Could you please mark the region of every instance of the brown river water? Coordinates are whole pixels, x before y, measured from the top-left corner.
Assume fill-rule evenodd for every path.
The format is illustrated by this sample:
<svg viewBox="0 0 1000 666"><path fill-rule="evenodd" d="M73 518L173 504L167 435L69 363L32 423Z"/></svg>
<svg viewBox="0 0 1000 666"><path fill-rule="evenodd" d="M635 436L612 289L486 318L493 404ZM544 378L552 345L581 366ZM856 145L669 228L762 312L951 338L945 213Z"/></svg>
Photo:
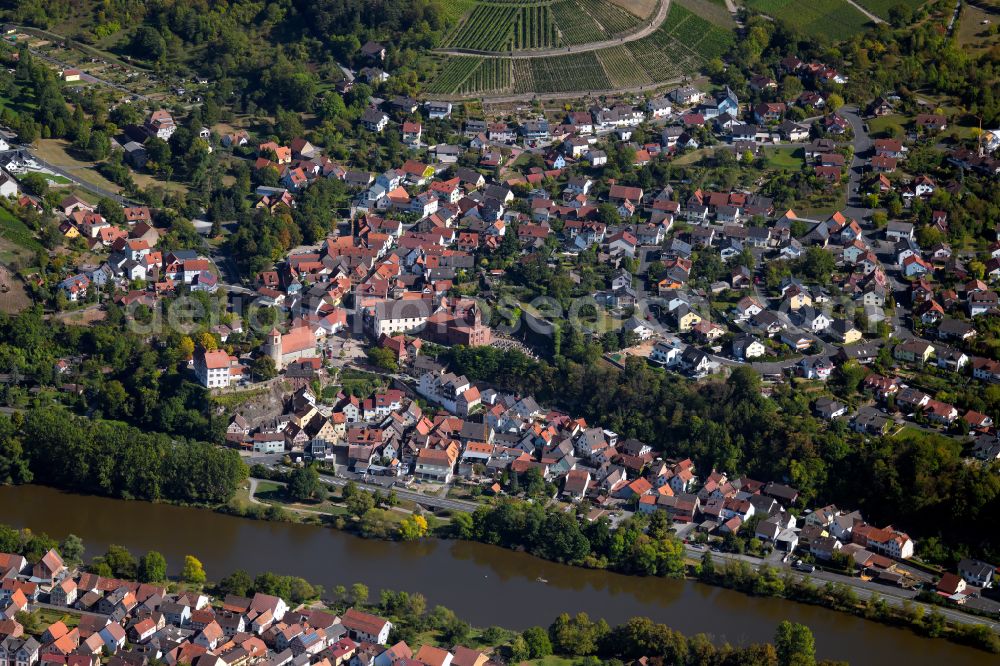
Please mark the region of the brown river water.
<svg viewBox="0 0 1000 666"><path fill-rule="evenodd" d="M779 621L789 619L809 625L816 637L817 657L861 664L937 664L956 666L1000 663L1000 659L981 651L818 607L779 599L759 598L694 582L627 576L560 565L497 547L468 542L435 540L407 543L366 540L344 532L317 526L257 521L224 515L203 509L75 495L40 486L0 487L0 523L42 531L59 539L72 532L84 539L88 556L102 553L110 543L124 545L138 555L153 548L165 554L173 574L179 572L184 555L191 554L202 560L210 580L217 580L239 567L253 574L266 571L299 576L328 589L361 581L369 586L373 600L383 588L424 593L430 605L443 604L475 626L499 625L519 630L533 625L547 626L560 612L585 612L614 624L636 615L644 615L689 635L703 631L717 641L737 644L770 641Z"/></svg>

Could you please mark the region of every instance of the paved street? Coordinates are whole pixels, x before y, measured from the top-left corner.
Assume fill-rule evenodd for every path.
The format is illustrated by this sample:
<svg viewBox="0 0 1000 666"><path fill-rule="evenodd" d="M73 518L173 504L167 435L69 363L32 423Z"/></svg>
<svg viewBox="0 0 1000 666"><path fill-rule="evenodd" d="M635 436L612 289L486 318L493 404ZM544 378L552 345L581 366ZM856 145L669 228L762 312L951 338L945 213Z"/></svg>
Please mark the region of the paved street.
<svg viewBox="0 0 1000 666"><path fill-rule="evenodd" d="M860 222L870 217L873 211L863 206L863 202L859 194L867 159L873 147L873 142L864 127L865 123L860 114L860 110L855 106L843 106L838 113L847 120L851 126L854 136L852 144L854 152L853 160L850 166L849 177L846 193L846 206L843 212L849 218L856 218Z"/></svg>
<svg viewBox="0 0 1000 666"><path fill-rule="evenodd" d="M965 625L983 624L993 629L997 629L997 623L947 607L932 606L914 600L917 594L915 590L907 590L834 573L817 570L812 573L799 572L786 563L773 564L767 561L768 565L791 570L796 574L820 584L828 582L845 584L851 587L860 599L864 601L877 594L893 607L902 608L906 602L922 607L927 614L933 609L943 614L949 621ZM716 562L737 561L745 562L755 569L759 569L766 562L751 556L717 552L711 552L712 557ZM701 560L707 548L692 548L689 544L685 549L689 558Z"/></svg>

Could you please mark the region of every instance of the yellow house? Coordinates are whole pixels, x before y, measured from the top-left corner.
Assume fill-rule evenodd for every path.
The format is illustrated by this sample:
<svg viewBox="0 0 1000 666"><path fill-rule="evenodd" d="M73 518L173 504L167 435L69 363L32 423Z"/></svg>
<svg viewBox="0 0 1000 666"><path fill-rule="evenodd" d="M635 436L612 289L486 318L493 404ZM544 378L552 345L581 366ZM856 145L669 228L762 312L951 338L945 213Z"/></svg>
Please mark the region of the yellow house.
<svg viewBox="0 0 1000 666"><path fill-rule="evenodd" d="M80 237L80 233L76 226L67 221L60 224L60 230L63 234L65 238L72 239Z"/></svg>
<svg viewBox="0 0 1000 666"><path fill-rule="evenodd" d="M315 439L322 439L332 443L339 440L334 424L331 419L324 417L319 417L311 421L305 429L310 438Z"/></svg>
<svg viewBox="0 0 1000 666"><path fill-rule="evenodd" d="M789 308L794 311L803 307L812 306L813 302L811 296L807 293L797 288L788 289L787 297Z"/></svg>
<svg viewBox="0 0 1000 666"><path fill-rule="evenodd" d="M934 347L930 344L926 342L918 340L911 340L900 344L894 349L894 357L898 360L921 363L926 363L934 353Z"/></svg>
<svg viewBox="0 0 1000 666"><path fill-rule="evenodd" d="M702 317L693 311L682 306L680 307L685 311L677 313L677 323L679 332L689 332L697 324L702 321Z"/></svg>
<svg viewBox="0 0 1000 666"><path fill-rule="evenodd" d="M831 334L838 340L846 345L856 343L862 339L862 333L850 320L844 319L836 319L830 327Z"/></svg>
<svg viewBox="0 0 1000 666"><path fill-rule="evenodd" d="M308 404L303 408L291 416L291 422L303 429L314 418L319 414L318 410L313 406Z"/></svg>
<svg viewBox="0 0 1000 666"><path fill-rule="evenodd" d="M845 332L843 336L843 344L853 344L860 341L862 339L862 335L860 331L856 329L852 329Z"/></svg>

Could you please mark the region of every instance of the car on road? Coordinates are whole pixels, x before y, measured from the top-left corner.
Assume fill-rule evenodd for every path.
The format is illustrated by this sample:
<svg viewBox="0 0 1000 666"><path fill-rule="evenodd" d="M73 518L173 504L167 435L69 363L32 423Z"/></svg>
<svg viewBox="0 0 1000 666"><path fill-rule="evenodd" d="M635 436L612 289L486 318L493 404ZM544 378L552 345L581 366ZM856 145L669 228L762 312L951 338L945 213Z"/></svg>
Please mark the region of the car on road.
<svg viewBox="0 0 1000 666"><path fill-rule="evenodd" d="M800 571L807 573L812 573L815 571L815 567L813 564L802 562L801 560L797 560L794 564L794 568Z"/></svg>

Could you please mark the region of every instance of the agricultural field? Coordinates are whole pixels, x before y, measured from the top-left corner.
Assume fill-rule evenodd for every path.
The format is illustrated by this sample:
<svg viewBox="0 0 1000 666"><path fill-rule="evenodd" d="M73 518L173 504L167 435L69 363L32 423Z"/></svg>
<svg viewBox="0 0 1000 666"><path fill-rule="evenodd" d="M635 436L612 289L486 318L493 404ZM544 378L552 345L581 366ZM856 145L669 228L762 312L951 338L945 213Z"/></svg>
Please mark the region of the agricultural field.
<svg viewBox="0 0 1000 666"><path fill-rule="evenodd" d="M744 0L744 4L749 8L784 21L808 36L832 41L845 39L866 29L869 24L868 19L859 11L843 0Z"/></svg>
<svg viewBox="0 0 1000 666"><path fill-rule="evenodd" d="M452 23L456 23L476 4L476 0L448 0L448 2L441 3L440 6L444 12L446 20Z"/></svg>
<svg viewBox="0 0 1000 666"><path fill-rule="evenodd" d="M480 64L462 84L458 89L459 94L475 94L486 95L503 93L510 90L512 83L512 60L505 58L491 58L483 60Z"/></svg>
<svg viewBox="0 0 1000 666"><path fill-rule="evenodd" d="M552 14L549 5L533 5L520 8L515 23L513 33L513 46L514 50L529 49L550 48L558 45L559 41L556 27L552 19Z"/></svg>
<svg viewBox="0 0 1000 666"><path fill-rule="evenodd" d="M697 71L710 59L721 56L730 48L733 40L732 32L711 22L674 2L665 22L657 31L642 39L594 51L534 58L498 58L448 57L438 76L427 86L428 93L440 95L483 96L509 94L554 93L577 92L583 93L640 87L674 80ZM560 10L556 4L552 11L558 24ZM590 0L570 0L577 3Z"/></svg>
<svg viewBox="0 0 1000 666"><path fill-rule="evenodd" d="M719 26L727 29L731 29L735 27L735 22L732 15L727 8L724 0L675 0L681 5L690 10L699 16Z"/></svg>
<svg viewBox="0 0 1000 666"><path fill-rule="evenodd" d="M515 61L514 78L515 93L590 91L601 91L611 89L612 85L601 66L595 51L543 58L521 59ZM530 69L530 76L523 78L518 75L518 66L524 62Z"/></svg>
<svg viewBox="0 0 1000 666"><path fill-rule="evenodd" d="M492 52L552 48L569 45L583 44L604 39L636 29L641 22L641 18L609 0L488 0L470 5L464 2L467 12L442 45L446 48Z"/></svg>
<svg viewBox="0 0 1000 666"><path fill-rule="evenodd" d="M626 45L622 45L607 49L599 50L601 64L613 87L618 88L628 88L652 84L652 79L639 63Z"/></svg>
<svg viewBox="0 0 1000 666"><path fill-rule="evenodd" d="M458 49L468 49L488 51L502 51L510 49L513 36L515 22L520 8L511 5L495 4L477 4L446 42L446 46Z"/></svg>
<svg viewBox="0 0 1000 666"><path fill-rule="evenodd" d="M552 5L552 11L563 42L568 45L581 44L597 40L603 36L602 28L590 14L584 12L576 0L559 0Z"/></svg>
<svg viewBox="0 0 1000 666"><path fill-rule="evenodd" d="M439 74L426 90L432 94L485 95L494 95L509 92L512 85L512 60L507 58L449 57Z"/></svg>
<svg viewBox="0 0 1000 666"><path fill-rule="evenodd" d="M616 5L641 18L648 18L654 11L658 4L658 0L610 0Z"/></svg>
<svg viewBox="0 0 1000 666"><path fill-rule="evenodd" d="M638 16L606 0L577 0L578 4L603 27L604 33L609 36L633 30L642 21Z"/></svg>
<svg viewBox="0 0 1000 666"><path fill-rule="evenodd" d="M884 19L888 19L889 15L889 10L893 7L899 5L905 5L915 10L928 0L856 0L857 4L863 7L871 13Z"/></svg>
<svg viewBox="0 0 1000 666"><path fill-rule="evenodd" d="M667 19L659 29L651 35L626 45L653 81L662 81L695 71L708 60L721 56L731 47L733 39L732 33L715 25L677 4L673 4Z"/></svg>
<svg viewBox="0 0 1000 666"><path fill-rule="evenodd" d="M441 70L434 79L427 87L427 92L434 94L444 94L456 92L484 59L476 57L451 57L446 60Z"/></svg>

